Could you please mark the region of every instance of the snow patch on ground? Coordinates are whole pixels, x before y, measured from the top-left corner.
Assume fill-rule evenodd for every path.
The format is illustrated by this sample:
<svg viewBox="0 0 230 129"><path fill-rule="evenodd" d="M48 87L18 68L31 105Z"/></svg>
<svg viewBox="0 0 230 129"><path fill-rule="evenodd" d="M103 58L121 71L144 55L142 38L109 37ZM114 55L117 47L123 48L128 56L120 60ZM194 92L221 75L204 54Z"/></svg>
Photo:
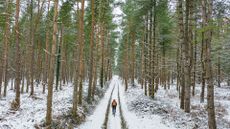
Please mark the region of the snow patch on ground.
<svg viewBox="0 0 230 129"><path fill-rule="evenodd" d="M130 106L132 102L138 102L142 102L142 97L145 97L140 95L143 93L139 91L141 90L135 89L129 89L129 91L125 93L124 90L124 86L120 80L119 84L120 86L121 100L121 104L123 112L124 117L127 123L128 128L131 129L175 129L172 125L168 125L164 124L161 116L152 114L149 114L149 112L145 113L145 111L148 111L152 109L152 107L148 105L147 105L143 107L142 106L133 108ZM143 109L144 113L139 111ZM145 102L144 100L143 102ZM140 98L140 101L139 100Z"/></svg>
<svg viewBox="0 0 230 129"><path fill-rule="evenodd" d="M21 105L19 111L14 111L10 110L10 104L15 98L15 92L9 89L6 97L2 97L0 100L0 129L30 129L35 128L36 125L38 127L45 122L47 98L47 90L45 94L42 93L42 84L34 87L35 94L33 95L36 97L30 97L28 93L21 93ZM76 123L72 118L70 112L72 107L73 83L68 83L70 84L62 86L62 90L57 90L59 91L54 90L53 95L53 110L52 114L54 123L53 122L52 128L58 128L60 127L65 128L75 126L77 126L72 123ZM102 90L99 85L96 87L95 96L95 100L92 104L88 104L86 101L87 92L88 88L88 83L87 81L83 83L83 107L79 106L78 109L78 114L81 115L81 119L84 119L86 115L92 113L98 102L103 96L109 82L107 82L105 86ZM10 84L9 87L10 89Z"/></svg>
<svg viewBox="0 0 230 129"><path fill-rule="evenodd" d="M178 94L176 90L176 84L171 85L170 89L166 90L162 87L160 87L156 95L155 94L155 99L153 99L144 95L143 91L139 85L136 87L132 87L130 86L128 90L125 94L125 99L128 105L127 109L133 112L139 117L150 118L155 115L161 116L162 122L163 123L169 126L173 125L175 128L182 129L208 129L208 120L207 116L206 105L207 101L201 104L200 101L200 89L202 88L198 84L196 88L196 93L194 97L191 97L191 113L186 113L180 109L180 102ZM230 87L224 86L220 88L216 87L215 90L215 97L216 115L217 125L218 129L229 129L230 127L229 115L230 111Z"/></svg>
<svg viewBox="0 0 230 129"><path fill-rule="evenodd" d="M29 93L25 93L21 94L21 105L19 110L18 111L14 111L10 110L10 104L15 97L15 94L13 90L8 90L7 97L0 100L0 109L1 113L0 114L0 128L3 129L29 129L34 128L34 124L39 124L40 122L45 120L46 112L46 101L47 93L43 94L42 93L42 86L38 86L40 87L35 87L35 95L33 95L37 97L29 97ZM63 86L63 90L58 91L54 91L53 98L53 114L56 115L61 115L62 113L67 111L69 107L71 107L72 92L73 87L69 85L67 86Z"/></svg>

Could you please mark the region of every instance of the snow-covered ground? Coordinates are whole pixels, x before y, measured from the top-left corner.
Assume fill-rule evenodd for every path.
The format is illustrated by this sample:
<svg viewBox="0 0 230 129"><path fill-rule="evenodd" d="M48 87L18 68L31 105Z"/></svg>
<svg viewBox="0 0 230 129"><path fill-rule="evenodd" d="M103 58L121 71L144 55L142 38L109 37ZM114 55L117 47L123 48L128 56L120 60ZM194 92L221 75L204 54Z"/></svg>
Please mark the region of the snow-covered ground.
<svg viewBox="0 0 230 129"><path fill-rule="evenodd" d="M108 102L110 102L111 104L110 98L111 92L112 94L112 99L116 99L118 102L118 90L119 88L120 96L120 102L122 103L118 103L117 110L115 117L112 114L112 112L110 108L109 111L107 129L120 129L122 128L121 123L122 123L121 116L119 108L119 105L121 105L121 109L123 114L124 119L124 123L126 123L126 127L130 129L176 129L172 126L171 126L163 124L161 117L158 115L143 117L144 116L139 116L134 112L129 111L127 107L127 102L125 97L124 88L121 81L118 76L114 76L109 87L109 89L105 94L104 98L101 101L92 115L87 118L85 123L84 123L78 128L81 129L101 129L103 126L104 121L105 123L105 116L107 108ZM113 87L114 89L113 94L112 91Z"/></svg>
<svg viewBox="0 0 230 129"><path fill-rule="evenodd" d="M201 88L199 84L196 85L196 93L194 97L191 97L191 113L186 113L180 109L180 102L178 94L176 90L176 84L171 85L171 89L165 91L163 87L160 87L156 95L154 100L144 95L143 91L138 84L137 87L132 87L130 86L128 90L125 94L125 99L127 103L128 109L136 114L137 116L145 118L151 117L155 117L155 115L161 116L160 120L161 119L164 124L180 129L208 129L208 120L206 108L206 103L200 103L200 90ZM230 115L230 87L224 85L220 88L216 87L215 90L215 97L216 115L217 125L218 129L230 129L230 119L229 121Z"/></svg>
<svg viewBox="0 0 230 129"><path fill-rule="evenodd" d="M13 90L9 90L6 98L2 98L0 101L0 129L33 129L35 125L40 123L45 120L46 112L46 100L47 92L46 94L42 94L42 88L40 87L35 87L35 95L33 95L37 97L29 97L29 93L25 93L21 94L21 105L19 110L18 111L14 111L10 110L10 102L15 98L15 94ZM67 86L63 86L63 90L58 91L54 91L53 98L53 114L56 116L60 115L69 110L68 108L71 107L72 102L71 101L72 97L73 87L69 85Z"/></svg>
<svg viewBox="0 0 230 129"><path fill-rule="evenodd" d="M119 82L121 97L121 104L123 111L124 117L127 123L128 128L131 129L176 129L171 125L167 125L163 124L162 119L162 117L158 115L141 115L137 113L139 112L130 111L127 104L129 104L130 101L137 99L139 99L140 96L137 95L135 91L134 93L133 96L127 96L127 93L124 92L124 86L121 82ZM142 92L138 91L141 93L144 93ZM144 107L139 107L142 108ZM152 107L147 107L150 108Z"/></svg>
<svg viewBox="0 0 230 129"><path fill-rule="evenodd" d="M91 129L92 127L96 129L100 129L102 126L104 122L106 112L106 108L108 104L108 101L110 97L111 93L116 82L114 80L113 82L114 78L113 76L113 79L110 84L109 87L101 101L100 101L98 105L94 111L93 114L86 118L86 122L85 122L77 128L82 129Z"/></svg>
<svg viewBox="0 0 230 129"><path fill-rule="evenodd" d="M121 104L117 103L116 113L115 116L113 116L112 111L112 109L110 109L108 123L108 129L121 129L121 119L119 107L119 105ZM119 80L117 79L118 80L113 80L115 81L115 85L113 86L115 86L114 91L112 96L112 100L115 99L118 103L118 96ZM111 101L110 103L112 103Z"/></svg>
<svg viewBox="0 0 230 129"><path fill-rule="evenodd" d="M10 110L10 104L15 98L15 93L14 91L9 89L7 93L7 97L2 97L0 100L0 129L32 129L36 127L41 127L43 123L44 125L45 119L46 114L47 90L45 94L42 93L42 85L37 86L39 87L36 86L34 91L35 91L34 97L30 97L28 93L22 93L21 96L21 105L19 110L17 111ZM103 89L99 88L97 88L101 86L97 85L96 91L95 100L96 101L91 104L87 104L85 99L87 95L88 83L84 82L83 90L83 94L84 98L83 101L83 105L84 107L79 106L78 109L78 114L81 115L81 120L77 122L72 120L70 112L72 105L73 84L71 82L67 85L62 86L62 90L56 91L54 89L53 98L53 111L52 113L54 122L52 125L53 128L60 128L58 127L65 128L75 126L76 123L80 122L84 119L87 114L90 114L97 104L98 101L100 100L107 88L107 85ZM106 85L108 84L110 82L107 82Z"/></svg>
<svg viewBox="0 0 230 129"><path fill-rule="evenodd" d="M208 129L207 120L206 102L201 104L200 102L200 85L197 85L195 96L191 98L191 113L186 113L179 108L180 102L175 84L171 85L171 89L165 91L162 86L159 89L154 100L144 95L143 91L140 87L140 85L133 87L129 87L127 92L124 91L124 85L118 76L113 76L112 80L108 82L109 86L102 89L97 89L98 95L96 97L97 102L91 105L90 105L83 101L84 108L79 107L79 111L84 115L86 115L86 121L79 126L73 125L76 129L103 129L106 122L106 129L119 129L123 128L134 129ZM42 95L42 87L35 87L35 97L29 97L29 93L23 93L21 96L21 108L17 111L10 110L10 103L15 98L15 93L11 90L9 90L6 98L1 98L0 103L0 129L32 129L36 126L44 122L46 113L46 99L47 93ZM217 124L218 129L230 129L230 87L223 85L221 88L215 87L215 100ZM53 102L53 117L55 121L61 120L61 122L66 121L62 119L69 120L68 112L72 106L72 97L73 87L71 83L70 85L63 86L63 90L58 91L54 91ZM112 99L116 99L118 103L117 110L115 117L112 115L111 102ZM87 86L84 86L83 95L86 96ZM84 85L88 85L86 81ZM102 98L104 91L105 93L103 98ZM66 129L68 126L64 126Z"/></svg>

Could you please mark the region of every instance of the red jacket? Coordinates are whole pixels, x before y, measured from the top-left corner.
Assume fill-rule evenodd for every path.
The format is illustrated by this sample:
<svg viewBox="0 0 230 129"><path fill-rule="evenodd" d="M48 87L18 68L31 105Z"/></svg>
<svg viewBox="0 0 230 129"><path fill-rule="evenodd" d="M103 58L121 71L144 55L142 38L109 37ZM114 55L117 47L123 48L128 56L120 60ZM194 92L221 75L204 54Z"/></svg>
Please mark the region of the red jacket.
<svg viewBox="0 0 230 129"><path fill-rule="evenodd" d="M117 106L117 102L114 100L113 99L112 106Z"/></svg>

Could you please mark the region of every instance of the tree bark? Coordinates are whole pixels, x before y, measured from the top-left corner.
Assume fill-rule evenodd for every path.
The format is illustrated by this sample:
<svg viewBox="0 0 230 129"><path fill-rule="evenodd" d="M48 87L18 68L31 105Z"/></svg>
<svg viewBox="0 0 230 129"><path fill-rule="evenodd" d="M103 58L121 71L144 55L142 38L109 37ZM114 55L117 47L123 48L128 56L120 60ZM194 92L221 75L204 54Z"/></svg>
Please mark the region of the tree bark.
<svg viewBox="0 0 230 129"><path fill-rule="evenodd" d="M15 22L15 26L16 42L16 85L15 83L16 91L16 98L15 96L16 107L20 107L20 89L21 73L20 68L21 68L20 51L20 36L19 21L20 5L20 0L16 0L16 9Z"/></svg>
<svg viewBox="0 0 230 129"><path fill-rule="evenodd" d="M77 28L78 31L77 36L76 36L78 40L75 47L74 55L73 55L75 58L75 60L77 64L75 67L74 85L73 96L73 104L72 111L73 117L76 117L77 115L78 99L78 93L79 83L78 85L79 81L79 73L80 69L79 71L80 65L80 56L79 52L80 48L78 50L78 44L80 44L80 37L81 39L80 32L80 14L79 3L77 2ZM71 76L73 76L72 74Z"/></svg>
<svg viewBox="0 0 230 129"><path fill-rule="evenodd" d="M183 49L185 48L183 47L184 41L184 29L183 14L183 0L178 0L178 8L177 6L178 12L178 18L179 18L178 20L179 32L180 30L179 35L179 43L181 51L180 56L181 60L180 58L181 63L180 61L181 67L181 76L180 81L181 89L180 100L181 98L180 107L182 109L186 108L185 107L184 103L185 99L184 101L185 95L185 77L183 76L184 74L184 68L183 55L182 57L183 53L182 51L184 51Z"/></svg>
<svg viewBox="0 0 230 129"><path fill-rule="evenodd" d="M125 42L125 62L124 60L125 66L124 70L125 74L124 72L125 86L125 91L127 91L128 87L128 72L129 74L128 69L128 37L126 37Z"/></svg>
<svg viewBox="0 0 230 129"><path fill-rule="evenodd" d="M221 66L220 62L221 64L220 58L220 54L221 56L220 51L219 49L218 51L218 61L217 68L218 66L217 71L217 79L218 87L221 87L221 71L220 64Z"/></svg>
<svg viewBox="0 0 230 129"><path fill-rule="evenodd" d="M4 92L3 96L5 97L7 92L8 78L8 52L9 46L8 48L9 41L10 25L10 18L9 3L11 2L10 0L6 0L6 12L7 12L5 25L4 40L4 48L3 46L4 50L3 49L4 53L4 57L3 55L4 59L3 64L4 80ZM0 97L1 95L1 87L0 89Z"/></svg>
<svg viewBox="0 0 230 129"><path fill-rule="evenodd" d="M57 52L57 56L56 65L57 63L56 70L56 88L54 89L58 90L59 82L60 78L60 74L61 60L60 62L61 58L61 53L62 55L61 48L62 50L61 46L62 42L63 29L63 25L62 23L60 33L58 33L58 37L59 41L57 43L57 50L58 48ZM60 39L59 37L60 34ZM61 91L61 88L60 89Z"/></svg>
<svg viewBox="0 0 230 129"><path fill-rule="evenodd" d="M201 93L200 98L200 102L203 103L204 101L205 87L206 81L205 76L206 72L205 67L205 61L204 60L206 48L205 45L204 41L205 43L204 38L204 32L202 32L202 36L201 51L201 57L202 71L202 78L201 76L202 80ZM204 25L202 22L202 27L204 27Z"/></svg>
<svg viewBox="0 0 230 129"><path fill-rule="evenodd" d="M30 6L31 10L30 15L31 15L30 24L30 86L31 90L30 95L31 97L34 93L34 62L33 64L34 60L34 48L35 50L34 45L34 27L33 23L34 25L33 18L33 0L31 0Z"/></svg>
<svg viewBox="0 0 230 129"><path fill-rule="evenodd" d="M83 93L82 89L83 87L84 71L84 10L85 0L81 0L81 9L80 24L80 42L79 51L80 49L79 58L80 63L79 70L79 83L80 81L79 86L79 103L81 106L82 102L82 91Z"/></svg>
<svg viewBox="0 0 230 129"><path fill-rule="evenodd" d="M146 29L144 29L143 36L141 43L141 74L140 79L141 77L141 89L145 88L144 87L143 84L144 86L144 75L145 77L144 73L145 75L144 69L145 71L144 58L145 58L144 53L145 38Z"/></svg>
<svg viewBox="0 0 230 129"><path fill-rule="evenodd" d="M152 86L153 88L152 75L152 64L153 66L152 62L153 58L152 60L152 47L153 41L152 43L153 39L152 41L153 37L152 39L153 35L152 33L153 29L153 10L151 8L150 12L150 15L149 20L150 18L149 25L150 23L149 28L149 45L148 52L149 50L149 55L148 59L149 58L148 62L149 66L149 73L148 77L149 75L148 80L149 86L148 88L149 92L149 96L151 96L153 91Z"/></svg>
<svg viewBox="0 0 230 129"><path fill-rule="evenodd" d="M56 42L58 30L57 22L58 14L58 5L59 1L57 0L55 0L54 3L54 8L53 25L53 31L52 48L50 60L49 79L48 77L48 87L47 104L46 121L46 126L47 124L48 128L51 128L52 116L52 106L53 90L54 74L55 59L56 57L55 58L56 50Z"/></svg>
<svg viewBox="0 0 230 129"><path fill-rule="evenodd" d="M205 52L205 64L207 83L207 105L208 117L208 121L209 129L214 129L218 128L216 126L215 112L214 99L214 88L212 71L211 54L211 47L212 33L212 29L209 28L209 29L204 32L205 40L206 51ZM205 27L208 27L211 23L212 17L213 1L211 0L202 0L202 16Z"/></svg>
<svg viewBox="0 0 230 129"><path fill-rule="evenodd" d="M94 28L95 20L94 16L95 18L94 13L95 7L94 7L95 5L94 0L91 0L91 12L92 18L90 38L90 59L89 74L89 81L88 94L87 99L90 104L91 102L92 96L92 92L93 76L94 60L94 54L93 56L94 48Z"/></svg>
<svg viewBox="0 0 230 129"><path fill-rule="evenodd" d="M132 68L132 70L131 81L133 87L135 84L134 80L135 78L135 52L136 54L135 49L135 40L136 42L135 37L135 32L131 32L131 38L132 42L131 40L132 43L131 48L131 52L132 56L131 54L132 60L132 66L131 64Z"/></svg>
<svg viewBox="0 0 230 129"><path fill-rule="evenodd" d="M152 80L151 79L152 85L152 92L151 97L154 98L155 94L155 53L156 37L156 23L157 25L156 20L157 15L156 10L157 12L156 5L156 0L152 1L154 2L153 7L154 14L153 17L153 44L151 46L152 53L151 57L152 55L151 65L152 63L151 74L152 72L151 76Z"/></svg>
<svg viewBox="0 0 230 129"><path fill-rule="evenodd" d="M99 26L96 30L96 41L95 46L96 44L96 49L94 53L95 57L94 59L95 65L94 64L94 69L93 73L94 71L93 81L92 96L93 101L94 99L94 98L97 82L97 77L98 77L97 73L98 69L97 71L98 63L98 55L99 51L98 53L99 41L99 32L98 34L99 30Z"/></svg>
<svg viewBox="0 0 230 129"><path fill-rule="evenodd" d="M148 35L149 37L148 32L148 28L149 22L148 24L149 17L147 13L145 21L145 28L146 26L145 30L146 30L145 34L145 38L144 53L144 66L145 64L144 69L144 76L145 74L144 79L144 93L147 97L147 86L148 72L147 70L148 66L147 57L148 59L148 37L149 39Z"/></svg>
<svg viewBox="0 0 230 129"><path fill-rule="evenodd" d="M191 62L190 58L191 58L189 54L190 54L190 50L191 50L189 46L190 46L189 33L189 17L190 5L192 1L190 0L186 0L186 13L185 17L186 15L185 26L185 35L183 49L184 60L185 74L184 73L185 79L185 112L189 113L190 111L190 100L191 84Z"/></svg>
<svg viewBox="0 0 230 129"><path fill-rule="evenodd" d="M50 57L48 53L49 51L49 46L50 48L49 43L49 20L48 20L50 4L50 0L48 0L48 7L47 16L46 27L46 31L45 46L45 51L46 49L45 54L45 63L48 64L49 64L49 57ZM45 87L47 83L48 72L46 71L49 71L49 65L44 65L43 81L43 95L45 92Z"/></svg>
<svg viewBox="0 0 230 129"><path fill-rule="evenodd" d="M104 24L103 24L100 26L101 30L100 28L101 42L101 65L100 78L100 82L101 88L103 88L104 82L104 43L105 35L104 37L105 33L104 35L105 31Z"/></svg>

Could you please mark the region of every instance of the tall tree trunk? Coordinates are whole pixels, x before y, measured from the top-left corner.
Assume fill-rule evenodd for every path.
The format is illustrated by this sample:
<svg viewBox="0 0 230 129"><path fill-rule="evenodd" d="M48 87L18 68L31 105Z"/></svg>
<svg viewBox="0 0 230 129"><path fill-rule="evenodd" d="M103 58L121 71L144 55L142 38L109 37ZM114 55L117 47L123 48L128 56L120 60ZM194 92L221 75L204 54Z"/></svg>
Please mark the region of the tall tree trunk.
<svg viewBox="0 0 230 129"><path fill-rule="evenodd" d="M105 76L105 81L108 81L109 68L110 58L111 54L110 56L111 52L110 54L110 33L111 32L107 31L107 38L106 49L106 53L105 51L106 55L106 65L105 69L106 67Z"/></svg>
<svg viewBox="0 0 230 129"><path fill-rule="evenodd" d="M61 56L62 63L61 68L61 73L62 83L64 84L68 83L67 76L67 69L68 65L67 54L67 44L63 43L65 42L64 39L65 39L65 35L63 33L62 44L61 48L64 48L62 49L63 53L62 51L63 54ZM64 32L64 28L63 26L63 30Z"/></svg>
<svg viewBox="0 0 230 129"><path fill-rule="evenodd" d="M124 76L125 82L125 91L127 91L128 87L128 72L129 74L128 69L128 52L129 54L128 49L128 37L126 37L125 42L125 62L124 60L125 66L124 71L125 73L124 74L125 78Z"/></svg>
<svg viewBox="0 0 230 129"><path fill-rule="evenodd" d="M162 77L162 81L165 91L167 89L166 82L167 78L166 80L166 61L165 60L166 56L164 48L164 44L163 46L163 51L162 49L163 53L162 62L162 68L163 66L162 71L162 75L163 73Z"/></svg>
<svg viewBox="0 0 230 129"><path fill-rule="evenodd" d="M60 61L59 59L60 63L60 70L59 68L60 74L60 80L59 78L60 82L59 89L62 90L62 83L66 82L63 80L65 80L64 75L65 77L65 70L64 72L65 67L64 69L65 63L64 59L65 60L64 56L65 58L64 54L65 55L64 40L64 26L62 23L61 27L61 31L60 42Z"/></svg>
<svg viewBox="0 0 230 129"><path fill-rule="evenodd" d="M145 75L144 69L145 71L144 58L145 58L144 53L145 37L146 29L144 29L143 36L141 43L141 77L140 75L141 81L141 86L142 90L144 86L143 87L144 83L144 75L145 77L144 73Z"/></svg>
<svg viewBox="0 0 230 129"><path fill-rule="evenodd" d="M3 59L4 61L3 56L1 56L0 59L0 64L1 62L0 67L0 97L1 99L1 95L2 85L2 81L4 76L3 73Z"/></svg>
<svg viewBox="0 0 230 129"><path fill-rule="evenodd" d="M185 74L184 73L185 79L185 112L189 113L190 111L190 100L191 84L191 73L190 68L191 70L190 53L190 49L189 45L190 47L189 32L189 18L190 4L193 2L190 0L186 0L186 13L185 17L186 15L185 26L185 35L183 49L184 60Z"/></svg>
<svg viewBox="0 0 230 129"><path fill-rule="evenodd" d="M201 93L200 98L200 102L203 103L204 101L205 87L206 81L205 74L206 76L205 64L205 60L204 62L205 58L204 60L206 48L205 45L204 32L202 32L201 36L202 35L201 51L201 62L202 68L201 66L202 70L202 74L201 79L202 79L201 82L202 80ZM204 23L202 23L202 27L204 27Z"/></svg>
<svg viewBox="0 0 230 129"><path fill-rule="evenodd" d="M210 28L204 32L205 40L206 51L205 52L205 64L207 83L207 105L208 117L208 121L209 129L214 129L218 128L216 126L215 112L214 99L214 88L212 72L211 55L211 45L212 35L212 31ZM212 20L212 16L213 2L212 0L202 0L202 16L205 27L207 27L211 24Z"/></svg>
<svg viewBox="0 0 230 129"><path fill-rule="evenodd" d="M34 48L35 50L34 45L34 27L33 23L34 25L33 18L33 0L31 0L30 6L31 10L30 15L31 15L30 24L30 35L31 33L30 38L30 80L31 78L30 83L31 90L30 95L31 97L34 93L34 62L33 64L34 60Z"/></svg>
<svg viewBox="0 0 230 129"><path fill-rule="evenodd" d="M188 31L188 35L190 54L189 52L190 58L190 83L191 87L190 89L195 87L195 79L193 75L194 71L194 45L195 47L194 42L194 35L193 31L194 25L194 2L195 4L194 0L190 0L189 3L189 16L188 20L189 18ZM193 94L193 91L192 92Z"/></svg>
<svg viewBox="0 0 230 129"><path fill-rule="evenodd" d="M99 51L98 53L99 41L99 33L97 32L99 32L98 28L99 30L99 26L96 30L96 41L95 46L96 44L96 49L94 53L95 57L94 59L95 65L94 64L94 69L93 73L94 71L93 82L92 94L92 98L94 101L94 97L97 83L97 75L98 77L97 73L98 69L97 71L98 65L98 55Z"/></svg>
<svg viewBox="0 0 230 129"><path fill-rule="evenodd" d="M156 80L155 78L155 92L157 92L159 88L159 55L157 52L156 59L156 72L157 74L155 76ZM156 49L155 48L155 50L156 50Z"/></svg>
<svg viewBox="0 0 230 129"><path fill-rule="evenodd" d="M103 88L104 82L104 45L105 35L104 24L100 23L103 25L100 26L101 30L100 28L101 35L100 33L101 37L101 65L100 78L100 82L101 88Z"/></svg>
<svg viewBox="0 0 230 129"><path fill-rule="evenodd" d="M131 52L132 62L131 60L132 64L131 66L132 66L131 70L132 68L132 72L131 75L132 73L131 78L131 82L133 87L135 85L134 81L135 77L135 52L136 54L135 49L135 40L136 42L135 37L135 32L131 32L131 38L132 42L131 40L132 44L131 47Z"/></svg>
<svg viewBox="0 0 230 129"><path fill-rule="evenodd" d="M75 60L77 64L75 67L74 83L73 98L73 104L72 111L73 117L76 117L77 115L78 99L78 91L79 87L78 85L79 81L79 77L80 59L79 60L80 55L79 53L80 47L78 50L78 44L81 44L80 40L81 36L80 35L80 19L79 21L80 17L80 14L79 3L77 2L77 28L78 32L76 37L77 37L78 40L75 46L75 50L73 54L74 54L73 57L75 57ZM73 74L70 70L71 73L71 79L73 75L72 74Z"/></svg>
<svg viewBox="0 0 230 129"><path fill-rule="evenodd" d="M195 15L194 19L195 17L195 22L194 29L195 27L194 38L194 53L193 68L193 81L192 85L193 87L192 91L192 95L195 96L195 91L196 81L196 77L197 63L197 49L198 39L198 35L197 26L198 22L197 13L198 15L197 10L195 10L195 14L193 15ZM194 10L196 6L197 8L197 4L194 3L194 7L195 5Z"/></svg>
<svg viewBox="0 0 230 129"><path fill-rule="evenodd" d="M93 74L94 62L94 54L93 56L94 48L94 30L95 18L94 13L95 7L94 9L95 1L93 0L91 0L91 11L92 19L91 26L90 41L90 59L89 74L89 81L88 94L87 98L89 103L91 103L92 93L93 75L94 73Z"/></svg>
<svg viewBox="0 0 230 129"><path fill-rule="evenodd" d="M196 70L197 55L197 31L195 31L194 40L195 40L194 49L194 53L193 68L193 75L192 90L192 95L195 96L195 91L196 77L196 72L197 68Z"/></svg>
<svg viewBox="0 0 230 129"><path fill-rule="evenodd" d="M221 71L220 64L221 66L220 62L221 64L220 59L220 50L218 50L218 61L217 68L218 66L217 71L217 79L218 87L221 87Z"/></svg>
<svg viewBox="0 0 230 129"><path fill-rule="evenodd" d="M26 77L26 93L30 92L29 91L30 79L30 73L29 75L30 71L29 73L30 68L29 70L30 66L30 61L25 62L26 64L25 63L26 67L26 73L25 71ZM24 60L26 60L30 58L30 53L29 55L30 50L30 46L29 48L30 43L29 39L30 38L26 39L26 47L25 45L26 49L25 55L26 54L24 58ZM26 35L29 36L29 30Z"/></svg>
<svg viewBox="0 0 230 129"><path fill-rule="evenodd" d="M79 103L81 106L82 102L82 91L83 93L82 89L83 87L84 71L84 50L83 52L84 48L84 10L85 0L81 0L81 9L80 24L80 44L79 48L80 52L79 54L80 58L79 59L80 63L79 70L79 83L80 81L79 86Z"/></svg>
<svg viewBox="0 0 230 129"><path fill-rule="evenodd" d="M40 83L42 71L42 47L41 38L39 34L38 36L38 44L37 42L38 46L38 51L37 49L38 53L37 51L38 57L37 66L36 81L37 87Z"/></svg>
<svg viewBox="0 0 230 129"><path fill-rule="evenodd" d="M152 41L153 37L152 39L153 33L152 35L153 27L153 11L151 8L150 13L150 18L149 16L150 20L149 25L150 23L149 28L149 45L148 52L149 50L149 55L148 59L149 57L149 63L148 61L149 67L149 76L148 74L149 78L148 76L149 86L148 88L149 92L149 96L151 96L153 91L152 88L153 83L152 81L152 77L151 79L152 75L152 64L153 66L152 61L152 43L153 39Z"/></svg>
<svg viewBox="0 0 230 129"><path fill-rule="evenodd" d="M179 44L177 45L177 59L176 59L176 62L177 62L177 88L176 89L177 89L177 91L179 91L179 93L180 93L180 85L182 85L180 84L180 78L181 78L181 66L180 66L180 63L181 61L180 61L180 54L181 52L180 52L180 45ZM179 42L179 40L178 41ZM179 95L180 95L180 94Z"/></svg>
<svg viewBox="0 0 230 129"><path fill-rule="evenodd" d="M24 93L24 89L25 75L24 76L25 69L24 71L25 67L25 60L22 58L20 59L22 59L22 63L23 65L21 67L21 75L22 85L20 91L22 95ZM26 55L24 53L24 51L22 54L22 57Z"/></svg>
<svg viewBox="0 0 230 129"><path fill-rule="evenodd" d="M144 61L144 66L145 64L144 69L144 76L145 74L144 79L144 92L147 97L147 87L148 73L148 69L147 71L148 65L147 59L148 57L148 37L149 39L148 35L149 37L148 33L149 35L148 30L149 22L148 24L149 17L147 13L145 21L145 31L146 29L145 36L145 40L144 51L145 49L144 54L144 58L145 56Z"/></svg>
<svg viewBox="0 0 230 129"><path fill-rule="evenodd" d="M57 22L58 14L58 5L59 1L57 0L55 0L54 3L54 8L53 25L53 30L52 49L50 59L50 67L49 71L48 86L47 104L46 121L46 126L47 124L48 128L51 128L52 116L52 106L53 90L54 74L55 58L56 50L56 46L57 40L56 42L58 30Z"/></svg>
<svg viewBox="0 0 230 129"><path fill-rule="evenodd" d="M37 40L37 47L38 45L37 54L37 59L36 74L35 72L36 78L36 85L38 86L40 84L42 71L42 48L41 37L40 33L36 33L37 32L36 30L40 28L40 21L43 13L43 9L45 1L46 0L43 0L42 5L41 2L42 1L38 0L37 15L35 22L35 26L34 31L35 32ZM41 7L40 5L41 3Z"/></svg>
<svg viewBox="0 0 230 129"><path fill-rule="evenodd" d="M157 11L156 6L156 0L152 1L154 2L153 9L154 13L153 18L154 22L153 20L153 44L151 45L152 55L151 54L152 58L151 63L152 64L151 73L152 73L151 75L152 81L151 79L152 85L152 92L151 97L154 98L155 94L155 53L156 37L156 15L157 17L156 9Z"/></svg>
<svg viewBox="0 0 230 129"><path fill-rule="evenodd" d="M180 30L179 35L179 43L181 51L180 56L181 60L180 58L181 63L180 61L181 67L181 75L182 75L180 79L181 90L181 94L180 96L181 100L180 104L180 108L183 109L185 108L184 102L185 100L184 101L185 95L185 84L184 69L183 55L184 47L183 47L184 42L183 38L184 40L184 27L183 12L183 0L178 0L178 8L177 6L178 12L178 18L179 18L178 20L179 32Z"/></svg>
<svg viewBox="0 0 230 129"><path fill-rule="evenodd" d="M58 37L59 37L60 34L60 38L58 38L60 40L57 42L57 47L58 45L57 49L58 48L57 53L57 57L56 64L57 62L56 73L56 88L54 89L58 90L59 83L60 77L60 70L61 64L60 59L61 61L61 56L62 52L61 51L62 47L61 49L62 40L63 30L63 25L61 25L61 30L59 35L58 33Z"/></svg>
<svg viewBox="0 0 230 129"><path fill-rule="evenodd" d="M3 96L5 97L7 92L8 78L8 52L9 46L8 48L9 41L10 25L10 18L9 3L12 1L10 0L6 0L6 12L7 12L5 25L4 40L4 45L3 49L4 47L3 53L4 51L4 57L3 55L4 59L3 64L4 80L4 92ZM0 89L0 97L1 95L1 87Z"/></svg>
<svg viewBox="0 0 230 129"><path fill-rule="evenodd" d="M20 5L20 0L16 0L16 9L15 22L15 26L16 42L16 85L15 83L16 91L16 98L15 96L16 107L20 107L20 89L21 73L20 68L21 68L20 51L20 36L19 21Z"/></svg>
<svg viewBox="0 0 230 129"><path fill-rule="evenodd" d="M45 63L48 64L49 64L49 57L50 57L48 53L49 51L50 46L49 45L49 22L48 18L49 14L50 2L50 0L48 0L48 9L47 16L46 27L46 31L45 46ZM43 81L43 95L45 92L45 87L47 83L48 72L46 71L49 71L49 65L44 65Z"/></svg>

